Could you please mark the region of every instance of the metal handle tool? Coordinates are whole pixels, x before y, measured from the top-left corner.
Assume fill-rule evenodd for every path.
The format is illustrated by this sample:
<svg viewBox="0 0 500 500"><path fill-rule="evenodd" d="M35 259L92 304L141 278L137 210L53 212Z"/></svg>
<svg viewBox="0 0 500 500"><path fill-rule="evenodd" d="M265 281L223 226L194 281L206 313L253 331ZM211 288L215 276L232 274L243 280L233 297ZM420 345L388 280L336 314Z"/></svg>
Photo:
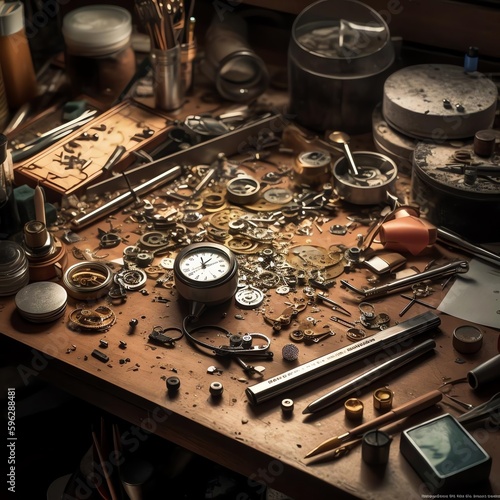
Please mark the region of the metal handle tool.
<svg viewBox="0 0 500 500"><path fill-rule="evenodd" d="M427 280L444 277L460 273L460 274L465 273L469 270L469 265L467 261L459 260L410 276L402 278L381 286L365 289L359 288L353 285L349 282L345 280L341 280L341 282L344 286L353 291L366 298L371 297L386 295L393 292Z"/></svg>
<svg viewBox="0 0 500 500"><path fill-rule="evenodd" d="M293 368L272 378L249 387L245 391L247 397L250 404L257 405L284 392L289 391L306 383L365 358L382 350L392 347L439 326L441 322L437 315L429 311L381 331L355 344L346 346Z"/></svg>
<svg viewBox="0 0 500 500"><path fill-rule="evenodd" d="M312 402L303 410L302 414L307 414L314 413L323 409L358 391L391 372L407 364L418 357L432 350L436 345L434 340L428 339L400 355L389 359L385 362L379 365L344 384L339 386L330 392Z"/></svg>
<svg viewBox="0 0 500 500"><path fill-rule="evenodd" d="M61 125L44 133L32 141L27 143L22 149L12 151L12 159L14 163L19 162L31 157L37 153L43 150L64 137L68 135L92 120L97 112L97 110L88 110L75 119Z"/></svg>
<svg viewBox="0 0 500 500"><path fill-rule="evenodd" d="M159 188L163 184L171 181L180 176L183 171L182 166L176 166L159 175L135 187L133 191L128 191L111 200L93 211L80 217L76 218L71 221L71 225L74 230L78 230L90 224L120 208L133 200L136 195L141 195Z"/></svg>
<svg viewBox="0 0 500 500"><path fill-rule="evenodd" d="M437 231L438 240L447 245L466 252L474 257L485 260L498 266L500 265L500 256L480 246L473 244L457 234L445 228L438 228Z"/></svg>
<svg viewBox="0 0 500 500"><path fill-rule="evenodd" d="M484 403L479 405L458 417L457 420L464 425L466 425L481 421L489 418L493 424L500 425L500 393L496 393L491 399Z"/></svg>

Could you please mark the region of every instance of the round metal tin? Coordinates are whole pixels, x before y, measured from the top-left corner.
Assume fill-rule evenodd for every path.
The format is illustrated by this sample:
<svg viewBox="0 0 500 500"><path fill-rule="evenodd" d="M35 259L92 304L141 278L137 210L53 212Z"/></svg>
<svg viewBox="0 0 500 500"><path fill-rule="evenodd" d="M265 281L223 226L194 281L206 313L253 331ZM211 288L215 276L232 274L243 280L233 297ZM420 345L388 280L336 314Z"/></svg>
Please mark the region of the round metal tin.
<svg viewBox="0 0 500 500"><path fill-rule="evenodd" d="M480 350L483 343L483 333L477 326L467 325L462 325L456 328L453 333L453 346L459 353L466 354L471 354Z"/></svg>
<svg viewBox="0 0 500 500"><path fill-rule="evenodd" d="M337 193L341 199L347 202L359 205L370 205L382 203L386 201L388 192L394 194L398 169L394 161L387 156L377 153L369 151L360 151L352 153L353 158L359 172L359 176L352 176L349 172L347 159L343 157L336 161L333 167L334 186Z"/></svg>
<svg viewBox="0 0 500 500"><path fill-rule="evenodd" d="M20 314L26 319L32 322L40 322L42 323L54 321L63 315L65 311L67 303L67 292L62 286L52 282L41 281L29 284L21 289L15 296L15 304Z"/></svg>
<svg viewBox="0 0 500 500"><path fill-rule="evenodd" d="M476 72L467 74L461 66L437 64L424 64L406 67L390 75L385 81L382 111L385 120L395 129L409 136L437 141L473 137L476 131L490 128L494 123L498 93L496 85L484 75Z"/></svg>

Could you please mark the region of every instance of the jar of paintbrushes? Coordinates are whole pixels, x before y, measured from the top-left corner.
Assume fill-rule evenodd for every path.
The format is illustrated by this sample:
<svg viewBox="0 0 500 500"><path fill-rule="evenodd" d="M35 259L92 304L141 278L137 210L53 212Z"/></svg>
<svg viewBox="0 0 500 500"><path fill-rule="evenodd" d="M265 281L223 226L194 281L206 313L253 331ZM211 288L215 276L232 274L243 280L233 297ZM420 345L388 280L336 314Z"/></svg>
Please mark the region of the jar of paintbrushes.
<svg viewBox="0 0 500 500"><path fill-rule="evenodd" d="M156 108L168 111L176 110L181 107L184 101L184 88L181 69L181 39L184 28L184 6L182 0L167 0L163 2L156 0L136 0L135 7L143 27L150 38L150 55L153 72L153 90Z"/></svg>

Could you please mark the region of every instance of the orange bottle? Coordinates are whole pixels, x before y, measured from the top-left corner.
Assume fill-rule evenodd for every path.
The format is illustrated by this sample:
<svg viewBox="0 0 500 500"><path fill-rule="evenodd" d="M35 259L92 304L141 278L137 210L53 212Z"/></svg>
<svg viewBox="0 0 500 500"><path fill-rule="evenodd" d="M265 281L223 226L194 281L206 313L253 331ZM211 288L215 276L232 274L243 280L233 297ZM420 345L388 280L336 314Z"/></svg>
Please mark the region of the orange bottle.
<svg viewBox="0 0 500 500"><path fill-rule="evenodd" d="M4 86L8 104L11 109L15 109L36 97L37 93L37 83L31 53L24 26L24 8L21 1L5 2L0 5L0 66L3 77Z"/></svg>

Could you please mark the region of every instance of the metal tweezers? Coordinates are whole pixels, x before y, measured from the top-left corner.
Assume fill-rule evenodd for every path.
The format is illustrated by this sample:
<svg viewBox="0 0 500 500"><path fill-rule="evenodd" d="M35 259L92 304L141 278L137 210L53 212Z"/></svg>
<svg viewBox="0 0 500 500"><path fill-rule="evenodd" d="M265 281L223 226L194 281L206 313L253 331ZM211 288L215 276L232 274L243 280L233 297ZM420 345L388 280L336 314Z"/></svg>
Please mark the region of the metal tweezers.
<svg viewBox="0 0 500 500"><path fill-rule="evenodd" d="M468 261L460 260L413 275L399 279L384 285L372 288L366 289L357 288L346 280L341 280L342 285L355 292L365 297L372 297L386 295L400 289L409 287L410 285L434 278L439 278L452 275L459 273L466 273L469 269Z"/></svg>
<svg viewBox="0 0 500 500"><path fill-rule="evenodd" d="M61 125L44 133L32 141L27 143L24 148L12 151L12 159L14 163L27 159L68 135L83 125L92 120L97 112L97 110L88 110L75 119Z"/></svg>
<svg viewBox="0 0 500 500"><path fill-rule="evenodd" d="M473 164L469 165L459 163L455 164L449 164L445 166L441 167L437 167L437 170L460 174L464 174L468 170L473 170L479 175L491 175L496 176L500 175L500 166L495 164Z"/></svg>
<svg viewBox="0 0 500 500"><path fill-rule="evenodd" d="M488 401L461 415L457 419L460 423L464 425L488 419L495 425L500 425L500 393L497 393Z"/></svg>

